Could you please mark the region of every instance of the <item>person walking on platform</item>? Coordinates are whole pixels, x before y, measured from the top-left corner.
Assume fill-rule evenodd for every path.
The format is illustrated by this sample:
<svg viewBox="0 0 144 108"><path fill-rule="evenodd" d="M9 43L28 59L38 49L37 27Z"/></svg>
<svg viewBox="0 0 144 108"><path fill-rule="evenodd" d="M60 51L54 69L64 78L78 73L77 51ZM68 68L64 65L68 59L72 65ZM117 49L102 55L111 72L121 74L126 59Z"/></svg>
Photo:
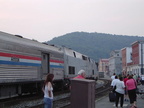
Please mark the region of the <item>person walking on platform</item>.
<svg viewBox="0 0 144 108"><path fill-rule="evenodd" d="M129 101L128 96L128 92L125 86L125 93L124 97L125 99L123 100L128 101ZM126 74L128 75L124 77L124 83L126 87L126 81L128 80L129 74Z"/></svg>
<svg viewBox="0 0 144 108"><path fill-rule="evenodd" d="M115 78L116 74L114 73L111 77L111 81L113 81Z"/></svg>
<svg viewBox="0 0 144 108"><path fill-rule="evenodd" d="M86 72L84 70L80 70L78 73L78 76L74 77L74 79L85 79L86 76Z"/></svg>
<svg viewBox="0 0 144 108"><path fill-rule="evenodd" d="M111 83L112 88L114 88L115 84L116 86L117 81L119 81L118 76L115 76L115 78Z"/></svg>
<svg viewBox="0 0 144 108"><path fill-rule="evenodd" d="M131 74L126 82L126 87L128 91L128 95L130 100L131 108L137 108L136 105L136 97L137 99L136 92L136 88L137 84L135 80L133 78Z"/></svg>
<svg viewBox="0 0 144 108"><path fill-rule="evenodd" d="M44 93L44 108L52 108L53 106L53 90L52 81L54 77L54 75L52 74L48 74L44 83L44 85L42 89Z"/></svg>
<svg viewBox="0 0 144 108"><path fill-rule="evenodd" d="M134 78L137 82L137 75L135 73L133 76L133 80Z"/></svg>
<svg viewBox="0 0 144 108"><path fill-rule="evenodd" d="M120 76L119 81L116 82L116 90L115 91L116 95L116 99L115 106L118 108L119 99L120 97L120 104L121 108L123 108L124 97L124 93L125 89L124 91L125 87L124 82L123 83L123 78L121 77Z"/></svg>
<svg viewBox="0 0 144 108"><path fill-rule="evenodd" d="M144 75L141 75L141 84L144 85Z"/></svg>

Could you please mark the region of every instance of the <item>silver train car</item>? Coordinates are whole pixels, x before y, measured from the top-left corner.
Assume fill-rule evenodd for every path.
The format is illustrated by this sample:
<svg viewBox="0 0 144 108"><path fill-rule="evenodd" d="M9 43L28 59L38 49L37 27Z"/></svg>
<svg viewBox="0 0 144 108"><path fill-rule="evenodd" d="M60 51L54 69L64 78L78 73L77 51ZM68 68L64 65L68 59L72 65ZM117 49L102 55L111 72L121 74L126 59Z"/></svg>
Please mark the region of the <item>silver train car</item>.
<svg viewBox="0 0 144 108"><path fill-rule="evenodd" d="M89 78L97 79L98 77L97 65L96 62L87 56L77 52L71 49L64 47L63 46L64 52L64 65L65 67L64 71L65 69L64 77L65 79L69 79L75 77L78 73L79 70L84 69L86 72L86 77Z"/></svg>
<svg viewBox="0 0 144 108"><path fill-rule="evenodd" d="M40 91L46 76L49 72L54 74L54 88L57 89L61 89L68 88L70 83L70 79L76 76L78 71L82 69L86 70L87 74L87 77L93 77L94 79L98 77L98 73L96 64L93 60L88 57L68 48L62 47L53 46L38 42L37 41L24 38L22 36L14 35L2 32L0 32L0 99L5 98L11 97L17 95L21 95L24 93L31 93Z"/></svg>

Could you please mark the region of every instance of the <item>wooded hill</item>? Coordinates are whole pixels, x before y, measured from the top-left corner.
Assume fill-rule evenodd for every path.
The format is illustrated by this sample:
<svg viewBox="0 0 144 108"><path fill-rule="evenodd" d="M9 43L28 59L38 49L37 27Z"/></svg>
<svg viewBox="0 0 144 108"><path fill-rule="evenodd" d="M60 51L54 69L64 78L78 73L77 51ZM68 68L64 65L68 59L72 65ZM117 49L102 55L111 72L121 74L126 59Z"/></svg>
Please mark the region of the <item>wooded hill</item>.
<svg viewBox="0 0 144 108"><path fill-rule="evenodd" d="M47 41L48 44L52 44L57 45L64 46L72 49L83 54L87 55L98 62L99 59L102 58L109 58L110 52L114 50L119 50L125 47L130 47L133 42L139 40L144 40L144 37L135 36L117 35L101 33L96 33L78 32L71 32L73 33L69 33L62 36L56 37L49 41Z"/></svg>

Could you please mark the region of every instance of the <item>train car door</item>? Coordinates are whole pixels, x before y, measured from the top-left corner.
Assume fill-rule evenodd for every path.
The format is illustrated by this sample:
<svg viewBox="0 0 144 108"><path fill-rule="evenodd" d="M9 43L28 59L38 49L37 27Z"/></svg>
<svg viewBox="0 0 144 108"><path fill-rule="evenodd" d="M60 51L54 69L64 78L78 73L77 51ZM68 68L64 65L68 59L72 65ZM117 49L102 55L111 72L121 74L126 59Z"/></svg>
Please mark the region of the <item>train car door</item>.
<svg viewBox="0 0 144 108"><path fill-rule="evenodd" d="M42 53L42 70L44 74L45 74L49 73L50 69L50 61L49 54L47 53Z"/></svg>

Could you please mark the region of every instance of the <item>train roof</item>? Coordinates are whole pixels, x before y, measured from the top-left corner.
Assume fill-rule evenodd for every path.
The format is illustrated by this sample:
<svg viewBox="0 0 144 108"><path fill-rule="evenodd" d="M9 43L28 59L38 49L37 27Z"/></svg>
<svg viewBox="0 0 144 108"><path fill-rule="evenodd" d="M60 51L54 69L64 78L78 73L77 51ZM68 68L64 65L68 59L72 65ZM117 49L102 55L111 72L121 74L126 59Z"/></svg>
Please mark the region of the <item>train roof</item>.
<svg viewBox="0 0 144 108"><path fill-rule="evenodd" d="M89 61L94 62L96 61L92 59L86 55L83 54L71 49L72 48L63 47L66 55L74 57L81 59L89 60Z"/></svg>
<svg viewBox="0 0 144 108"><path fill-rule="evenodd" d="M15 43L21 45L30 46L28 47L36 48L43 51L47 50L55 52L63 53L62 49L58 47L50 45L43 43L41 43L37 41L28 39L23 37L19 35L13 35L8 33L2 32L0 30L0 39L11 43Z"/></svg>

